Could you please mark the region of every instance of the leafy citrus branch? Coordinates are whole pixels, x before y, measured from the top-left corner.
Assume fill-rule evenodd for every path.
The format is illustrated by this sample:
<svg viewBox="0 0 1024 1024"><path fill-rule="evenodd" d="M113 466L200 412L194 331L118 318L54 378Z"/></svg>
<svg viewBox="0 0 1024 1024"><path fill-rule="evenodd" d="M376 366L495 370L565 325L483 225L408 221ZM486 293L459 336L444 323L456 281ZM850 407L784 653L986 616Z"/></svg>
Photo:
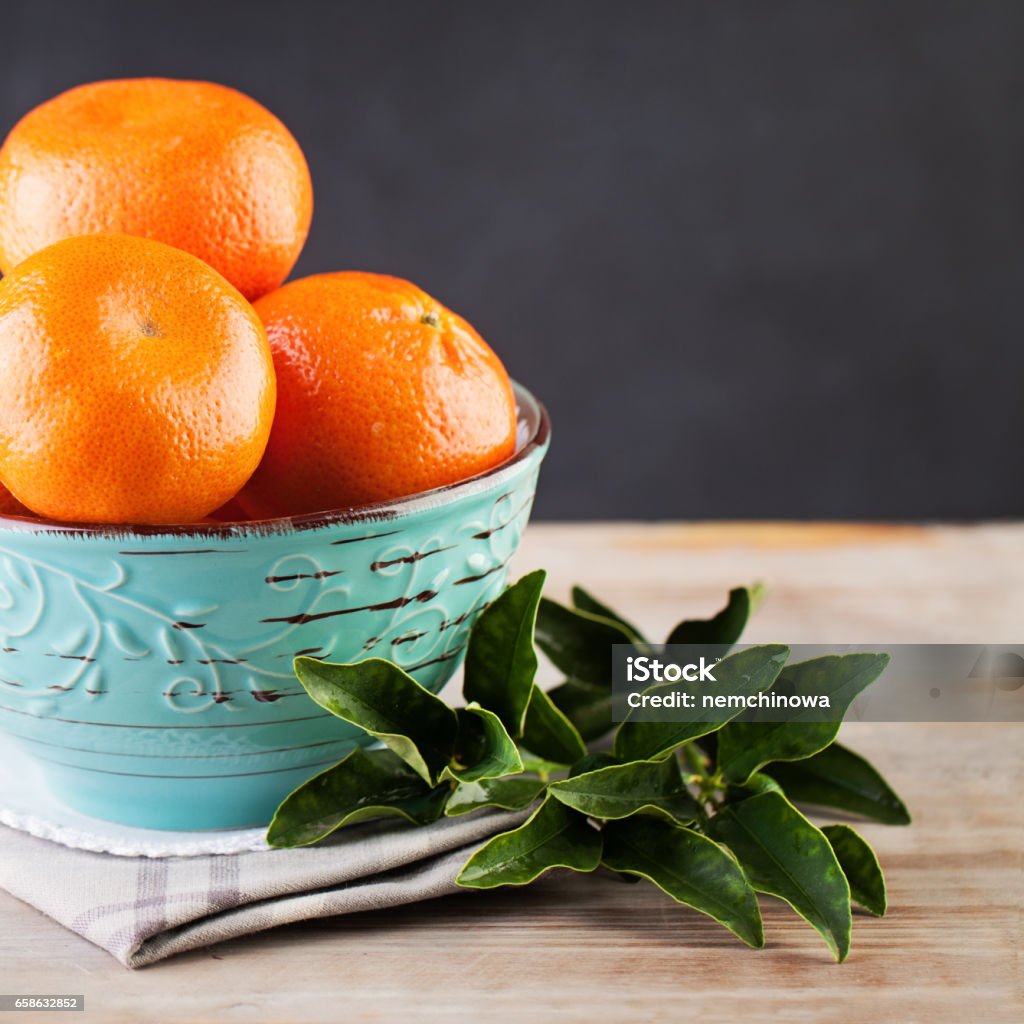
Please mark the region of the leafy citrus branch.
<svg viewBox="0 0 1024 1024"><path fill-rule="evenodd" d="M730 709L713 722L626 721L616 728L611 743L596 743L612 732L611 647L620 643L645 652L651 646L636 627L578 586L568 608L541 596L546 574L537 570L512 585L479 616L469 636L463 688L466 706L453 709L397 666L380 658L339 666L300 657L295 672L312 700L380 742L374 749L358 749L287 796L266 834L272 846L305 846L355 822L391 816L419 825L488 808L528 812L522 824L489 840L470 857L456 880L470 889L528 884L554 867L592 873L601 865L623 878L647 879L675 900L712 917L753 948L765 944L757 893L780 897L818 931L839 961L849 953L852 900L878 916L885 912L885 879L870 845L848 825L815 826L795 805L829 807L896 825L910 822L905 805L871 765L834 741L840 724L809 721L764 722ZM790 665L785 645L760 645L731 653L761 595L758 588L736 588L721 612L707 620L684 620L670 634L668 643L695 644L718 661L714 677L732 693L756 695L779 684L830 693L841 718L850 702L885 669L885 655L828 656ZM547 693L535 682L538 647L566 679Z"/></svg>

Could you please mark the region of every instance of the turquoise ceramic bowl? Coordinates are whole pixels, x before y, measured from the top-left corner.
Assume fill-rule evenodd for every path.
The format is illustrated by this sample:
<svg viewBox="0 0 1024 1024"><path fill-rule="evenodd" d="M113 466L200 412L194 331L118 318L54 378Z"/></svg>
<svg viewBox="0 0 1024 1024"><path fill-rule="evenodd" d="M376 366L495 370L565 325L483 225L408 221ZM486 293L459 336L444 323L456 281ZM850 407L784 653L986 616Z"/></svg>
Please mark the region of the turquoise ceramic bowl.
<svg viewBox="0 0 1024 1024"><path fill-rule="evenodd" d="M259 523L138 529L67 525L0 516L0 728L20 754L38 764L54 795L77 810L110 821L161 829L212 829L266 824L286 793L369 738L313 704L292 675L292 659L304 654L344 663L376 655L395 661L433 692L442 688L460 662L473 618L506 586L507 568L528 518L550 429L544 409L527 391L517 387L520 421L516 456L496 469L449 487L375 506Z"/></svg>

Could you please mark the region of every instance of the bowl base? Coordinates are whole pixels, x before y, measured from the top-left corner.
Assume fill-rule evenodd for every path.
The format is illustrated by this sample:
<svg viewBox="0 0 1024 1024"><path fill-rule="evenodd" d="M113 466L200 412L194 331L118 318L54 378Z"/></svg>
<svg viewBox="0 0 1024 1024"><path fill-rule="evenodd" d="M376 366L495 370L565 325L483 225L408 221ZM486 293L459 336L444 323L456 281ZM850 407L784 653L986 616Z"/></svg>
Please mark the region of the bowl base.
<svg viewBox="0 0 1024 1024"><path fill-rule="evenodd" d="M55 798L79 813L118 824L158 830L200 831L264 827L269 824L278 805L288 794L312 775L308 767L275 772L272 780L248 776L201 778L132 777L128 786L124 777L49 764L43 767L43 782Z"/></svg>

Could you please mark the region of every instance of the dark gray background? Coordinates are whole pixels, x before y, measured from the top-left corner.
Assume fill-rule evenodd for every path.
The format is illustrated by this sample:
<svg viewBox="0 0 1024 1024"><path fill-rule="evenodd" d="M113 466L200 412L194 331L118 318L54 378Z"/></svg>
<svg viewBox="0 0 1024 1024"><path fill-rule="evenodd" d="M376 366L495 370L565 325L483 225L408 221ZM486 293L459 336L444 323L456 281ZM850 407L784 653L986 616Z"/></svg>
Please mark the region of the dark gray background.
<svg viewBox="0 0 1024 1024"><path fill-rule="evenodd" d="M248 91L286 121L309 156L316 198L314 225L298 274L354 267L410 277L467 317L553 413L554 444L542 481L537 514L548 517L974 517L1024 514L1021 441L1024 436L1024 144L1024 4L987 2L689 2L409 3L43 2L4 2L0 24L0 133L33 105L74 84L105 77L156 75L210 78Z"/></svg>

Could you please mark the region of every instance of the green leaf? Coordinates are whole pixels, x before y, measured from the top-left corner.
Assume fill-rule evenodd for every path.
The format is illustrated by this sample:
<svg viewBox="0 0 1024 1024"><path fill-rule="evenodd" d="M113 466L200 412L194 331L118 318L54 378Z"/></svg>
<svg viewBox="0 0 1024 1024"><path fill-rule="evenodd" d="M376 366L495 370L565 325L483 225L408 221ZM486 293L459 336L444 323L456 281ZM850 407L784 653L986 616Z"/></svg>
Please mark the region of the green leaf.
<svg viewBox="0 0 1024 1024"><path fill-rule="evenodd" d="M730 590L727 606L709 620L687 620L678 624L669 635L666 644L707 645L710 650L704 654L708 657L721 657L740 639L760 593L760 587L750 588L741 587Z"/></svg>
<svg viewBox="0 0 1024 1024"><path fill-rule="evenodd" d="M536 643L554 665L569 677L595 686L611 687L611 647L616 644L631 644L633 637L625 628L613 621L578 609L570 609L544 597L540 603L536 626Z"/></svg>
<svg viewBox="0 0 1024 1024"><path fill-rule="evenodd" d="M636 817L611 823L603 828L604 848L601 861L611 869L647 878L675 900L707 915L722 924L750 946L761 949L764 945L763 927L756 896L742 871L728 854L715 843L695 831L653 818Z"/></svg>
<svg viewBox="0 0 1024 1024"><path fill-rule="evenodd" d="M573 605L576 609L610 621L621 627L638 646L647 643L638 629L609 607L578 585L573 587L571 593Z"/></svg>
<svg viewBox="0 0 1024 1024"><path fill-rule="evenodd" d="M549 785L549 793L558 800L590 817L608 820L625 818L641 812L648 812L686 825L699 817L699 807L684 784L677 764L672 759L661 761L641 761L603 767Z"/></svg>
<svg viewBox="0 0 1024 1024"><path fill-rule="evenodd" d="M870 913L880 917L885 915L887 904L886 886L883 873L873 849L854 829L844 824L823 826L822 831L828 839L849 882L852 900L862 906Z"/></svg>
<svg viewBox="0 0 1024 1024"><path fill-rule="evenodd" d="M521 777L508 777L460 784L452 793L445 808L445 815L450 816L458 816L483 808L490 807L508 810L520 810L529 806L546 789L546 784L540 780Z"/></svg>
<svg viewBox="0 0 1024 1024"><path fill-rule="evenodd" d="M538 775L546 781L549 776L562 772L570 766L566 762L549 760L536 755L520 744L519 750L523 763L525 772Z"/></svg>
<svg viewBox="0 0 1024 1024"><path fill-rule="evenodd" d="M623 760L647 760L665 756L681 744L717 730L725 723L739 714L740 710L719 709L712 721L679 721L636 722L628 719L619 727L614 744L615 754ZM789 654L789 647L775 644L752 647L722 659L715 668L716 692L749 696L770 688L782 669ZM674 683L655 686L646 692L667 694L679 690L699 694L700 684Z"/></svg>
<svg viewBox="0 0 1024 1024"><path fill-rule="evenodd" d="M576 761L571 767L568 773L568 778L573 778L577 776L603 768L622 763L613 754L607 751L595 751Z"/></svg>
<svg viewBox="0 0 1024 1024"><path fill-rule="evenodd" d="M603 859L601 864L611 870L619 881L630 884L635 884L639 883L643 880L641 874L614 871Z"/></svg>
<svg viewBox="0 0 1024 1024"><path fill-rule="evenodd" d="M476 620L471 631L465 660L463 694L467 702L476 702L496 713L512 736L520 736L538 664L534 646L534 630L546 572L538 570L523 577L492 602Z"/></svg>
<svg viewBox="0 0 1024 1024"><path fill-rule="evenodd" d="M602 847L601 834L587 823L585 818L549 797L521 827L493 838L473 854L456 879L458 884L466 887L483 889L506 885L526 885L553 867L563 867L580 872L591 872L600 864Z"/></svg>
<svg viewBox="0 0 1024 1024"><path fill-rule="evenodd" d="M367 750L356 748L340 762L299 786L280 805L267 831L267 842L273 847L298 847L317 842L343 826L374 818L397 816L420 825L436 820L442 813L448 793L448 787L432 788L398 756L388 749Z"/></svg>
<svg viewBox="0 0 1024 1024"><path fill-rule="evenodd" d="M608 686L596 686L576 680L568 680L560 685L548 691L548 695L555 705L576 728L583 740L589 742L599 738L611 731L614 725L612 718L612 692Z"/></svg>
<svg viewBox="0 0 1024 1024"><path fill-rule="evenodd" d="M453 755L458 729L458 720L453 710L391 662L375 658L352 664L328 664L305 656L295 659L295 672L301 684L316 703L338 717L362 729L391 749L429 784L433 785Z"/></svg>
<svg viewBox="0 0 1024 1024"><path fill-rule="evenodd" d="M864 758L838 743L834 743L819 753L795 763L776 763L766 766L764 770L782 786L790 800L798 803L841 810L893 825L910 824L911 817L904 803L875 768Z"/></svg>
<svg viewBox="0 0 1024 1024"><path fill-rule="evenodd" d="M850 887L828 839L779 793L766 792L725 808L711 820L709 834L731 848L754 889L783 899L821 934L838 960L842 961L848 955L851 929Z"/></svg>
<svg viewBox="0 0 1024 1024"><path fill-rule="evenodd" d="M742 782L761 767L771 762L799 760L821 751L835 739L844 716L853 700L884 671L890 659L888 654L859 653L842 656L830 655L786 666L775 688L792 687L792 693L828 695L831 703L828 714L834 717L832 721L820 721L821 711L814 709L791 709L788 721L757 721L757 711L748 712L725 726L718 735L717 767L727 781Z"/></svg>
<svg viewBox="0 0 1024 1024"><path fill-rule="evenodd" d="M543 758L566 765L571 764L586 754L586 746L573 725L554 704L546 692L534 685L523 730L522 741L529 751Z"/></svg>
<svg viewBox="0 0 1024 1024"><path fill-rule="evenodd" d="M753 773L743 784L727 786L726 797L730 803L749 798L764 792L776 792L785 795L781 786L772 778L765 773Z"/></svg>
<svg viewBox="0 0 1024 1024"><path fill-rule="evenodd" d="M455 759L445 770L444 774L458 782L471 782L498 778L523 771L523 765L517 746L506 730L500 718L493 712L476 704L470 704L456 711L459 725Z"/></svg>

